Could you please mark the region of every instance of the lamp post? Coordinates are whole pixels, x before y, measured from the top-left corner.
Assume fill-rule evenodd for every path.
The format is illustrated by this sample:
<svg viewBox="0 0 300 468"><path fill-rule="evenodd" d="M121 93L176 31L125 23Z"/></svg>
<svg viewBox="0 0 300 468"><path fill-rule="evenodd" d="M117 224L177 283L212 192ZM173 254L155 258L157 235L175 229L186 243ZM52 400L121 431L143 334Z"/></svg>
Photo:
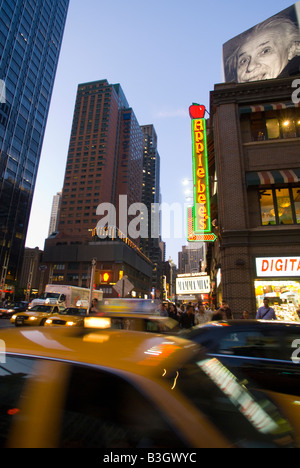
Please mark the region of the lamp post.
<svg viewBox="0 0 300 468"><path fill-rule="evenodd" d="M87 314L89 314L89 310L91 305L93 292L94 286L95 272L96 268L97 260L96 258L93 258L92 261L91 276L90 281L90 285L89 302L88 307Z"/></svg>

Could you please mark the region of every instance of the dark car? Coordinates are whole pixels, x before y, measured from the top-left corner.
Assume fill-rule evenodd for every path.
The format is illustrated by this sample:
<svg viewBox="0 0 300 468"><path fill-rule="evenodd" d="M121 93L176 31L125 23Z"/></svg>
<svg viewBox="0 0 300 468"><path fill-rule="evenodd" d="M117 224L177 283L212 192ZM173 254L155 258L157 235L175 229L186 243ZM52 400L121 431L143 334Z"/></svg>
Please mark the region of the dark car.
<svg viewBox="0 0 300 468"><path fill-rule="evenodd" d="M28 307L28 302L22 301L18 302L14 302L6 306L2 306L0 309L0 318L11 318L15 313L22 312L26 311Z"/></svg>
<svg viewBox="0 0 300 468"><path fill-rule="evenodd" d="M238 320L225 322L214 322L194 327L181 333L184 337L200 344L205 348L210 356L216 358L229 368L240 374L241 379L245 378L267 390L293 395L300 395L300 323L293 322Z"/></svg>

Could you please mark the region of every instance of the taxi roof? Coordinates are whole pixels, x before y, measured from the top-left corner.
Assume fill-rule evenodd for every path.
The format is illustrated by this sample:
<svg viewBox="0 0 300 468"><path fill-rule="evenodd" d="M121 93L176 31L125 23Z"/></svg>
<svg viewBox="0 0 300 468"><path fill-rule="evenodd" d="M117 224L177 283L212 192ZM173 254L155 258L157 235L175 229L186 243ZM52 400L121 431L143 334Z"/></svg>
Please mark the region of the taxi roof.
<svg viewBox="0 0 300 468"><path fill-rule="evenodd" d="M177 366L189 359L200 346L182 338L151 333L122 330L106 330L102 331L81 329L70 329L50 327L40 328L21 328L1 330L0 338L5 345L6 355L12 354L83 363L143 374L157 373L157 368L161 369L162 365L170 367Z"/></svg>

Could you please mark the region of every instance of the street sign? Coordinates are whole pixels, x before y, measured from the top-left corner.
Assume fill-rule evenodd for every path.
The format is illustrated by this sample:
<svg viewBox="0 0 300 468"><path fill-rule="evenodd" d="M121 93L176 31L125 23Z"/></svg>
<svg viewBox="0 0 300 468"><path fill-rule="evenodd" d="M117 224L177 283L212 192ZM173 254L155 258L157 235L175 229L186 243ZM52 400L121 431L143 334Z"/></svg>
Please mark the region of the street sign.
<svg viewBox="0 0 300 468"><path fill-rule="evenodd" d="M129 281L127 276L124 276L123 278L116 283L113 287L118 294L122 297L126 297L134 288L134 285Z"/></svg>

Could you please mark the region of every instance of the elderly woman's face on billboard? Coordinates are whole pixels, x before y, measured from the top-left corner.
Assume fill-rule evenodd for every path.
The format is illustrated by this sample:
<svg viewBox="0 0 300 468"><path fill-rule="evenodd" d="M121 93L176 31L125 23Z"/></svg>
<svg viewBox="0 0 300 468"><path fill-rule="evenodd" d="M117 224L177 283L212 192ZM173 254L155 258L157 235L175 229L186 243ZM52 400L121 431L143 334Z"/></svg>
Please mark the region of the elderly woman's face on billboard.
<svg viewBox="0 0 300 468"><path fill-rule="evenodd" d="M262 32L247 40L247 42L241 46L238 53L237 74L238 81L239 83L277 78L288 62L288 52L286 44L281 40L280 35L273 30L272 30Z"/></svg>

